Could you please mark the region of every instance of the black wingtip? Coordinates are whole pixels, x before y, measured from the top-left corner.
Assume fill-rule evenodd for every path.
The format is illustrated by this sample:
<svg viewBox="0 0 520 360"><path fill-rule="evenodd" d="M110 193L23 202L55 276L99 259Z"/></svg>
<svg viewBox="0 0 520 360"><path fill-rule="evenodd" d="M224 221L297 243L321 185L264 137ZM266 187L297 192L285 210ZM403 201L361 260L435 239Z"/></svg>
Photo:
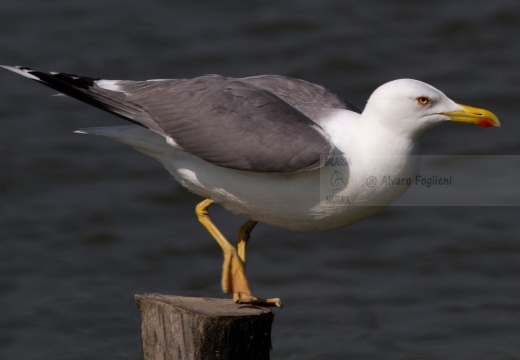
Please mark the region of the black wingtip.
<svg viewBox="0 0 520 360"><path fill-rule="evenodd" d="M55 72L47 73L41 72L27 67L21 66L14 66L0 65L2 67L6 69L33 80L39 81L44 83L51 87L55 87L57 82L65 83L77 88L88 89L93 86L95 81L100 79L79 76L71 74L61 73L53 73Z"/></svg>
<svg viewBox="0 0 520 360"><path fill-rule="evenodd" d="M50 72L52 73L41 72L27 67L19 66L5 66L1 66L6 69L33 80L37 81L62 93L100 108L107 110L105 105L96 99L93 99L89 93L89 89L94 86L94 83L97 79L87 77L83 77L70 74Z"/></svg>
<svg viewBox="0 0 520 360"><path fill-rule="evenodd" d="M11 71L28 78L33 79L31 80L42 81L38 77L34 75L35 71L32 69L27 67L21 66L14 66L0 65L3 68L7 70Z"/></svg>
<svg viewBox="0 0 520 360"><path fill-rule="evenodd" d="M101 79L97 78L86 77L70 74L52 72L48 73L37 71L27 67L19 66L0 66L25 77L29 78L56 90L60 93L79 100L108 112L112 113L134 123L143 126L144 125L134 120L133 115L141 110L137 105L127 102L122 94L97 87L95 82Z"/></svg>

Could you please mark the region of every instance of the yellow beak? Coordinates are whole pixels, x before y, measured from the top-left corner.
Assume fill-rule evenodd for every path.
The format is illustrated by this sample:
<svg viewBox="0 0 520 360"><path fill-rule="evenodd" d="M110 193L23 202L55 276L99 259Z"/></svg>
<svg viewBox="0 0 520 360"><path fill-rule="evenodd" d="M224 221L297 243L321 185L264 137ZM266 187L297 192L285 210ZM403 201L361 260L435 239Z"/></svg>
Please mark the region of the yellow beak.
<svg viewBox="0 0 520 360"><path fill-rule="evenodd" d="M489 111L484 109L476 108L464 105L458 104L462 109L462 110L444 113L442 115L448 116L452 121L470 123L476 124L483 127L501 127L500 123L496 115Z"/></svg>

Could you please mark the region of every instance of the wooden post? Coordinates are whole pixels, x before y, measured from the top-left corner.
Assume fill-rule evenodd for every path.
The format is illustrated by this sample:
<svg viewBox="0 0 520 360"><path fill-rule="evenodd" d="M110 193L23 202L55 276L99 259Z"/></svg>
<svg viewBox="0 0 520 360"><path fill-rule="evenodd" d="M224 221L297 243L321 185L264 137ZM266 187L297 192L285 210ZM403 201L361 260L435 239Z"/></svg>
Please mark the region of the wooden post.
<svg viewBox="0 0 520 360"><path fill-rule="evenodd" d="M135 295L142 319L141 332L144 360L270 360L271 340L271 327L274 317L273 312L267 308L255 306L235 304L231 299L181 297L157 294Z"/></svg>

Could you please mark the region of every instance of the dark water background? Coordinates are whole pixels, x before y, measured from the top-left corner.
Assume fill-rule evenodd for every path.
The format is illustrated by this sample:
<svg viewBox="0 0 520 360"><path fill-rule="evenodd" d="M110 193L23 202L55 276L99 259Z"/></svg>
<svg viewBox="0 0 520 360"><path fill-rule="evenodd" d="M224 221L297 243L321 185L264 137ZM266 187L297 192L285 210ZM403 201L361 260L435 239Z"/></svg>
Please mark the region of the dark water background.
<svg viewBox="0 0 520 360"><path fill-rule="evenodd" d="M503 129L487 129L461 124L448 124L430 131L423 140L425 154L511 155L514 161L520 152L519 90L520 76L520 2L513 0L483 1L413 1L405 0L329 1L225 1L21 0L5 2L0 9L0 63L116 79L139 79L189 77L210 73L243 76L270 73L294 76L325 85L362 108L372 89L389 80L408 76L429 82L458 102L491 109L502 119ZM191 296L220 296L221 251L195 218L193 209L198 200L170 179L158 163L116 142L71 133L79 127L124 124L122 120L72 100L49 96L54 92L3 70L0 74L0 359L140 359L139 315L133 300L134 293L157 292ZM261 225L254 231L247 270L256 295L280 296L286 308L275 313L272 359L520 359L520 224L518 207L392 206L377 216L343 230L303 235ZM476 197L491 191L520 205L516 183L500 182L520 174L518 161L501 162L489 155L469 165L468 186L477 178L494 178L488 185L474 187ZM216 208L213 212L224 232L233 236L242 220Z"/></svg>

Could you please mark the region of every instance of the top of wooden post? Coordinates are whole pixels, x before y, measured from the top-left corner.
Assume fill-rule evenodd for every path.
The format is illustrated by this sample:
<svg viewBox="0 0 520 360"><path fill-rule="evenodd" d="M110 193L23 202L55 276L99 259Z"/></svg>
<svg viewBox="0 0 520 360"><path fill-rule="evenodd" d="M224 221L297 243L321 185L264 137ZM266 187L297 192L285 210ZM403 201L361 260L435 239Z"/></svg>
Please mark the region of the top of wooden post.
<svg viewBox="0 0 520 360"><path fill-rule="evenodd" d="M256 306L248 304L236 304L230 299L210 298L188 297L169 295L150 293L140 295L135 295L135 298L138 303L141 301L155 301L171 305L175 307L183 309L190 312L205 316L216 316L220 317L225 316L255 316L263 314L267 314L272 312L269 308Z"/></svg>

